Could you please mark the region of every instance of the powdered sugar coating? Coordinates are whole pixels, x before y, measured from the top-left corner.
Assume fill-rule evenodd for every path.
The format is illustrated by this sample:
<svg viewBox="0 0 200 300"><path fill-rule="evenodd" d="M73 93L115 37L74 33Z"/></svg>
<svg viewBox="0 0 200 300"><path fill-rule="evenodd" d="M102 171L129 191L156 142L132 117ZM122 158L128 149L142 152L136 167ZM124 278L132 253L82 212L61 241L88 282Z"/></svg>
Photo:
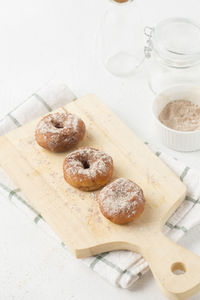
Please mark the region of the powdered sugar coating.
<svg viewBox="0 0 200 300"><path fill-rule="evenodd" d="M48 115L41 119L36 128L36 139L39 145L49 150L57 152L61 152L66 150L75 145L81 140L83 139L85 132L85 125L83 121L75 115L70 113L53 113Z"/></svg>
<svg viewBox="0 0 200 300"><path fill-rule="evenodd" d="M93 148L82 148L80 149L75 151L67 156L67 170L66 170L68 175L73 174L73 175L77 174L82 175L89 175L91 178L95 178L97 174L106 174L110 165L112 164L112 158L104 152ZM90 167L88 168L84 168L83 166L83 162L85 162L89 163ZM80 160L77 160L77 154L80 158Z"/></svg>
<svg viewBox="0 0 200 300"><path fill-rule="evenodd" d="M116 216L121 214L130 217L136 214L139 206L144 203L144 198L143 193L140 187L136 184L130 180L123 178L119 178L113 182L102 189L99 195L99 202L104 213L106 213L106 216L111 217Z"/></svg>
<svg viewBox="0 0 200 300"><path fill-rule="evenodd" d="M73 182L76 187L85 187L89 190L94 184L95 189L106 184L112 176L113 168L113 160L109 155L102 151L89 147L84 147L86 148L81 148L67 155L65 159L63 167L65 178L69 183Z"/></svg>
<svg viewBox="0 0 200 300"><path fill-rule="evenodd" d="M76 132L78 129L78 123L80 119L75 115L74 114L66 113L53 113L55 114L50 114L41 120L36 128L36 130L39 130L41 134L50 133L59 133L64 130L62 129L71 128L72 130Z"/></svg>

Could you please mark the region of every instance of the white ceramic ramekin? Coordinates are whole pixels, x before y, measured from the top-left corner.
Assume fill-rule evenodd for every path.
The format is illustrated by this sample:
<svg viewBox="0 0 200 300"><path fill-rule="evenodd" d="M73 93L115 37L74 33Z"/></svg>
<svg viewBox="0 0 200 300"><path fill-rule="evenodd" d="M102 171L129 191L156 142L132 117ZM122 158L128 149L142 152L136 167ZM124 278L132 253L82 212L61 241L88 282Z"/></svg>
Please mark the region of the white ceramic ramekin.
<svg viewBox="0 0 200 300"><path fill-rule="evenodd" d="M158 117L163 108L170 102L174 100L188 100L200 106L200 87L190 86L185 85L183 86L177 86L166 90L159 94L155 99L153 105L153 113L155 120L156 127L157 133L162 143L173 150L187 152L200 150L200 130L192 131L186 131L188 132L174 130L167 127L159 121Z"/></svg>

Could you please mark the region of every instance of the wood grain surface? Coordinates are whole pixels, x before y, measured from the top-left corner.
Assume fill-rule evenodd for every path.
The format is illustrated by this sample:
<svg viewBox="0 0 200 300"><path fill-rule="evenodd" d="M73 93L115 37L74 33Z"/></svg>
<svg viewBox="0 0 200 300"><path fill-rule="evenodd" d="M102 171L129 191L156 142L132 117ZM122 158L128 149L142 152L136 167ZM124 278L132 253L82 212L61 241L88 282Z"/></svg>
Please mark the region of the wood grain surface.
<svg viewBox="0 0 200 300"><path fill-rule="evenodd" d="M89 95L68 104L56 111L68 111L76 114L84 120L87 130L86 138L77 146L91 146L103 150L113 157L114 165L114 172L112 180L123 177L131 179L141 186L144 192L146 203L144 213L134 222L124 225L117 225L104 218L98 209L97 198L99 191L93 192L85 192L78 190L67 184L63 177L62 166L66 153L58 154L52 153L40 147L35 141L34 132L38 119L15 130L0 138L0 163L26 197L28 201L43 217L77 257L86 257L106 251L124 249L140 252L147 260L158 283L167 296L171 299L185 299L200 289L200 261L199 257L182 248L165 237L161 232L162 226L167 219L171 215L184 199L186 191L185 187L179 179L119 118L94 95ZM177 276L172 272L175 267L183 267L185 271L184 275Z"/></svg>

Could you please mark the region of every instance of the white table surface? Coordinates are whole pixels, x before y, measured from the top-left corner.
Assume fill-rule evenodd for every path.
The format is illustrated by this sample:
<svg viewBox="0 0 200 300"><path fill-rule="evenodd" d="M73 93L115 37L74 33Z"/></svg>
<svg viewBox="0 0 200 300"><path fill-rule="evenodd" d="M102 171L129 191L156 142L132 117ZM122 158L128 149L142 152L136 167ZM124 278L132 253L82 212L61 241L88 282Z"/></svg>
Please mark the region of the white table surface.
<svg viewBox="0 0 200 300"><path fill-rule="evenodd" d="M117 78L106 72L94 54L94 38L109 0L30 0L6 1L0 0L0 109L0 117L41 86L51 78L62 78L79 97L90 92L95 93L106 103L143 139L158 145L165 151L182 160L190 166L200 170L200 152L192 153L178 153L161 146L155 134L151 112L151 107L154 96L149 89L145 77L145 70L141 70L137 76L124 79ZM5 204L6 200L0 199L0 300L41 300L58 300L113 299L118 300L122 298L126 300L133 299L143 300L164 299L156 285L150 272L130 290L125 290L112 286L74 258L52 238L40 230L20 211L11 204L9 208ZM139 4L143 15L144 25L152 25L164 18L174 16L184 16L199 21L200 2L196 0L170 0L166 1L154 0L140 0ZM200 245L197 241L200 237L200 227L196 227L180 243L200 255ZM192 299L197 300L200 296L196 295Z"/></svg>

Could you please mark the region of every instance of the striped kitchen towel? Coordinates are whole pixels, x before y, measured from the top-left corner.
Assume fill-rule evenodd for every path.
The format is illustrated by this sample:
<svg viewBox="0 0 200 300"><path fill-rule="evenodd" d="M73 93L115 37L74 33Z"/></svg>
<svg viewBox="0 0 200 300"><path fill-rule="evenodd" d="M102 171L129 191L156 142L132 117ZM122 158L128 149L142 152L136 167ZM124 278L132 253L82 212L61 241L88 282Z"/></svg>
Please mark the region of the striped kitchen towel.
<svg viewBox="0 0 200 300"><path fill-rule="evenodd" d="M162 160L177 174L187 187L187 195L184 201L176 211L169 219L166 223L163 229L165 234L175 241L179 240L189 229L200 223L200 174L186 166L182 163L150 146L157 156ZM76 98L72 92L63 84L55 85L51 83L35 93L29 98L6 115L0 122L0 135L4 134L9 131L31 120L51 111L56 108L74 100ZM124 288L128 288L139 278L149 270L148 264L139 254L128 251L113 251L81 260L86 265L110 282L116 285ZM43 230L54 237L68 251L66 246L59 239L43 219L41 215L32 208L27 202L19 188L15 186L3 169L0 166L0 192L15 205L26 213L33 222Z"/></svg>

